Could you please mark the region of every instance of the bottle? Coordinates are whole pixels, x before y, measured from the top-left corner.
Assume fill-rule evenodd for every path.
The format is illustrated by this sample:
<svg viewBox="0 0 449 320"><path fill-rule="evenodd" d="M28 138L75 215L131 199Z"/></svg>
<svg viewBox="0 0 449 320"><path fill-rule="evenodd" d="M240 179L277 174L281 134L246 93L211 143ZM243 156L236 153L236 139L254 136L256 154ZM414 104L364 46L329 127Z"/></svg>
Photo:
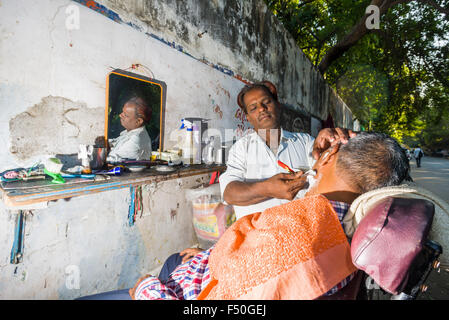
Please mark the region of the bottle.
<svg viewBox="0 0 449 320"><path fill-rule="evenodd" d="M203 161L208 165L213 164L215 160L215 155L214 144L215 146L214 136L210 136L203 152Z"/></svg>
<svg viewBox="0 0 449 320"><path fill-rule="evenodd" d="M184 119L181 119L181 125L178 129L174 130L170 133L170 141L175 141L174 145L173 145L172 149L181 151L182 146L184 142L185 136L185 128Z"/></svg>
<svg viewBox="0 0 449 320"><path fill-rule="evenodd" d="M178 128L177 139L177 143L179 147L180 150L182 146L185 138L185 133L186 127L184 121L186 120L182 119L181 120L181 125L179 129Z"/></svg>
<svg viewBox="0 0 449 320"><path fill-rule="evenodd" d="M90 165L90 163L89 158L83 158L82 161L82 168L81 172L84 174L90 174L92 171Z"/></svg>
<svg viewBox="0 0 449 320"><path fill-rule="evenodd" d="M200 129L198 125L197 124L193 124L192 129L192 136L193 144L192 142L193 152L193 163L196 164L201 164L201 146Z"/></svg>
<svg viewBox="0 0 449 320"><path fill-rule="evenodd" d="M82 168L81 172L85 174L90 174L91 172L90 161L92 154L93 150L93 146L91 146L82 144L79 146L78 159L81 159L82 163Z"/></svg>
<svg viewBox="0 0 449 320"><path fill-rule="evenodd" d="M181 127L181 129L185 129L185 136L182 143L181 147L182 153L182 160L184 164L193 164L193 129L192 124L191 122L184 119L183 123L183 127Z"/></svg>

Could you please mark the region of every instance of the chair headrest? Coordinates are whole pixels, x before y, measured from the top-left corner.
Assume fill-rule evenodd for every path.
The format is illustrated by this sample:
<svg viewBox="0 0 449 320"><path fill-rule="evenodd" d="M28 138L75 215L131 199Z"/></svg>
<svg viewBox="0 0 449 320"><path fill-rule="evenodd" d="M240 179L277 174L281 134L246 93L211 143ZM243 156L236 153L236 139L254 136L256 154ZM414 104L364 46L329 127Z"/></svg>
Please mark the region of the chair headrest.
<svg viewBox="0 0 449 320"><path fill-rule="evenodd" d="M417 199L393 197L387 197L379 202L370 210L357 227L351 242L351 253L353 262L356 267L364 271L373 278L380 287L393 294L399 294L407 283L410 268L415 258L421 251L427 238L432 222L435 210L433 202L423 199Z"/></svg>

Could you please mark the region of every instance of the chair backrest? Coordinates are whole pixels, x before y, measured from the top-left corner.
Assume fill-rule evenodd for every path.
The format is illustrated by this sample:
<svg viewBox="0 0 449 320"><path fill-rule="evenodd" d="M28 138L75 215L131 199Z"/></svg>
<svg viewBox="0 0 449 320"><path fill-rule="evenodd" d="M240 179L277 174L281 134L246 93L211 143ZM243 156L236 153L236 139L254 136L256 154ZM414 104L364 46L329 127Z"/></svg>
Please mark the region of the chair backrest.
<svg viewBox="0 0 449 320"><path fill-rule="evenodd" d="M435 208L432 202L422 199L388 197L376 204L363 219L358 226L351 241L351 253L353 262L356 267L371 276L381 288L390 293L395 294L402 292L409 279L413 264L424 247L433 219Z"/></svg>

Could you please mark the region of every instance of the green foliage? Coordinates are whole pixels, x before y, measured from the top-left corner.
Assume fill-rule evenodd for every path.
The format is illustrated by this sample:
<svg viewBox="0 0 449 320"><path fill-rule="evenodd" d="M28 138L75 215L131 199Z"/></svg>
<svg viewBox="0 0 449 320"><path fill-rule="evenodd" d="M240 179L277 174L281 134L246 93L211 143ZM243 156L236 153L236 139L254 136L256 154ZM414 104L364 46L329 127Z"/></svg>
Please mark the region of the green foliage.
<svg viewBox="0 0 449 320"><path fill-rule="evenodd" d="M380 30L372 30L330 65L325 74L326 79L352 110L355 118L366 128L387 133L395 137L401 142L411 144L419 144L433 148L449 148L449 57L449 16L422 2L416 0L394 5L380 18ZM316 67L327 52L349 33L364 15L371 0L266 0L267 5L296 40L299 46ZM443 8L449 8L449 0L434 0L436 4Z"/></svg>

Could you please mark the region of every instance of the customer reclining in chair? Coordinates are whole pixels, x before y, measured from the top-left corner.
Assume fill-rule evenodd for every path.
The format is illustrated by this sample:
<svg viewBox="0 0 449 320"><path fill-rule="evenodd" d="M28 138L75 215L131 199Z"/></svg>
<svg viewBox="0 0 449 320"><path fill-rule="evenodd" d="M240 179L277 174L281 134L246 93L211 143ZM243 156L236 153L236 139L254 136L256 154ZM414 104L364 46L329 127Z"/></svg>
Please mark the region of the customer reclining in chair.
<svg viewBox="0 0 449 320"><path fill-rule="evenodd" d="M350 205L359 195L377 188L398 185L409 175L409 165L404 151L396 141L386 135L378 133L360 133L346 144L336 144L324 152L314 166L316 174L312 179L308 179L311 186L305 197L243 217L235 222L223 235L213 247L198 254L191 260L176 267L167 280L162 281L152 276L143 276L129 292L132 299L315 299L321 296L332 295L346 285L352 278L356 270L352 263L349 243L342 227L341 223Z"/></svg>

